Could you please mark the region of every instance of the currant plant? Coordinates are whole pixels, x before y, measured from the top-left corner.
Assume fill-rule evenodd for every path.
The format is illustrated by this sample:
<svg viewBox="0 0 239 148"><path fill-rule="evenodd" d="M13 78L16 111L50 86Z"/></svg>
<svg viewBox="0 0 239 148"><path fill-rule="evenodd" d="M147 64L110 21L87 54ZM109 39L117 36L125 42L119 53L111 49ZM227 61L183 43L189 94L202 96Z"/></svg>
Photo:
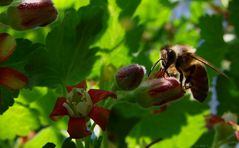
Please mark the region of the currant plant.
<svg viewBox="0 0 239 148"><path fill-rule="evenodd" d="M0 0L0 146L5 148L20 147L29 148L36 147L75 147L79 148L86 147L175 147L183 148L188 147L238 147L239 135L238 115L239 93L238 50L239 46L238 39L239 31L238 22L239 0L160 0L156 1L140 0L77 0L73 1L61 0ZM164 62L160 56L160 48L166 45L174 45L181 44L192 46L196 48L196 53L228 75L229 81L206 67L209 83L209 93L205 101L201 103L195 100L188 89L179 81L179 75L176 69L165 70L163 66ZM158 60L160 64L155 64Z"/></svg>

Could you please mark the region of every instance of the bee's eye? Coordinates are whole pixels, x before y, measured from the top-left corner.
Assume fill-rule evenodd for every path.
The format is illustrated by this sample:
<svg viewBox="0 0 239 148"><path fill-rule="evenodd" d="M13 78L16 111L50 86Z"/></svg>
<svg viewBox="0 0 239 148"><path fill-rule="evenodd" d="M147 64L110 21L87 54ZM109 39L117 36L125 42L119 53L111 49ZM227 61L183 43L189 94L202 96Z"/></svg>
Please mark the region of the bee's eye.
<svg viewBox="0 0 239 148"><path fill-rule="evenodd" d="M167 54L167 59L170 60L174 61L174 60L176 57L176 55L174 51L173 50L169 50Z"/></svg>
<svg viewBox="0 0 239 148"><path fill-rule="evenodd" d="M166 58L165 57L162 63L163 67L166 69L172 64L174 63L176 58L176 54L173 50L169 49L168 51L167 49L167 54L165 54Z"/></svg>

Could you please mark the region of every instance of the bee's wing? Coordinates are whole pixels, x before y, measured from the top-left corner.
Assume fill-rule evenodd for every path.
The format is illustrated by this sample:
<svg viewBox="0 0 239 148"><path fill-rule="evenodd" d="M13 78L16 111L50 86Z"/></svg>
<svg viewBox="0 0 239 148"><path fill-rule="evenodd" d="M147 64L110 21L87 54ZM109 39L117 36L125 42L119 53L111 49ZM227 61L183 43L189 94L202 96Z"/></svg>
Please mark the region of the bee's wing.
<svg viewBox="0 0 239 148"><path fill-rule="evenodd" d="M214 66L206 60L201 57L194 54L191 54L192 57L197 60L208 66L214 70L218 73L225 77L225 78L229 79L229 77L219 69L218 68Z"/></svg>

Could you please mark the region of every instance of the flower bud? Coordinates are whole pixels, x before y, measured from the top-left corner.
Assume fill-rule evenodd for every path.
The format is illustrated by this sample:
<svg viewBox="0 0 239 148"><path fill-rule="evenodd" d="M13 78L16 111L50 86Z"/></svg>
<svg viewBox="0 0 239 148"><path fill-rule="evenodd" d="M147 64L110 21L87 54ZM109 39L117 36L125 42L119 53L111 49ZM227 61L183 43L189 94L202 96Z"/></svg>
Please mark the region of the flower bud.
<svg viewBox="0 0 239 148"><path fill-rule="evenodd" d="M224 122L224 119L219 116L215 115L211 114L213 115L209 115L205 116L206 123L206 127L209 129L212 129L215 125L219 123Z"/></svg>
<svg viewBox="0 0 239 148"><path fill-rule="evenodd" d="M136 64L131 64L133 65L129 65L120 69L116 75L115 79L118 87L123 90L132 90L139 86L144 76L145 72L145 68L143 66Z"/></svg>
<svg viewBox="0 0 239 148"><path fill-rule="evenodd" d="M34 2L27 1L12 5L8 7L7 14L8 24L12 27L17 30L25 30L37 27L38 26L44 26L51 23L52 22L56 19L57 15L57 11L50 0L43 0L39 1L32 1Z"/></svg>
<svg viewBox="0 0 239 148"><path fill-rule="evenodd" d="M154 79L150 79L145 81L135 90L134 94L136 95L135 97L137 101L141 106L145 107L149 107L154 105L158 105L160 106L168 103L178 99L184 95L184 91L179 82L176 78L172 77L164 78L166 77L160 77L162 78Z"/></svg>
<svg viewBox="0 0 239 148"><path fill-rule="evenodd" d="M13 69L9 68L0 68L0 85L2 85L9 88L14 90L23 88L27 83L28 81L27 77L23 74Z"/></svg>
<svg viewBox="0 0 239 148"><path fill-rule="evenodd" d="M14 51L16 46L16 42L14 38L8 34L6 33L0 33L0 63L8 59L9 56L12 55L13 51Z"/></svg>
<svg viewBox="0 0 239 148"><path fill-rule="evenodd" d="M8 5L13 1L11 0L0 0L0 6L4 6Z"/></svg>

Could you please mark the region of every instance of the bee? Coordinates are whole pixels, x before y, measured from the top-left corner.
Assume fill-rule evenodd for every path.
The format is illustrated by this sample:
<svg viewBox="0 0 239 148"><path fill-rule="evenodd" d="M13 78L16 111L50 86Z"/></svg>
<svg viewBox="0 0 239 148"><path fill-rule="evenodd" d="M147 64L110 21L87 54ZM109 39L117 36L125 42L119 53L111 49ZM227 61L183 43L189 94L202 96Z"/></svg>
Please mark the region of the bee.
<svg viewBox="0 0 239 148"><path fill-rule="evenodd" d="M166 46L162 48L160 52L161 58L156 62L154 66L160 61L162 61L161 66L167 75L175 75L175 73L179 72L179 80L181 84L184 89L190 89L192 94L194 98L200 102L203 102L206 98L208 94L209 89L207 72L205 66L206 65L208 66L225 77L228 78L225 74L201 57L196 55L194 50L193 48L186 45L175 45L173 46Z"/></svg>

